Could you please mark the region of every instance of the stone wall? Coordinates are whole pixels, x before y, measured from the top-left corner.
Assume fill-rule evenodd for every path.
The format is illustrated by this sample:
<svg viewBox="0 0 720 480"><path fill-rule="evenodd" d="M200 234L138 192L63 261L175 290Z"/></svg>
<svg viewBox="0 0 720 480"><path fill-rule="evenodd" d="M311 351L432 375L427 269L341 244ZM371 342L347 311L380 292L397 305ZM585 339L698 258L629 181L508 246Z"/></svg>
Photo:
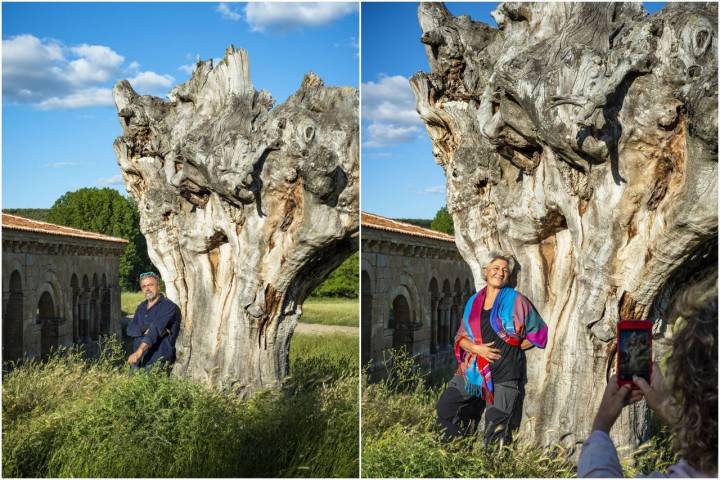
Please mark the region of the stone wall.
<svg viewBox="0 0 720 480"><path fill-rule="evenodd" d="M123 243L3 228L2 290L3 300L3 361L12 360L24 355L35 357L45 354L54 346L69 346L74 343L91 343L102 334L120 333L120 316L119 259L125 247Z"/></svg>
<svg viewBox="0 0 720 480"><path fill-rule="evenodd" d="M454 242L376 229L363 224L361 245L362 253L362 356L363 366L372 361L372 367L376 369L387 355L387 349L403 345L430 370L454 364L452 352L452 342L463 312L465 302L474 291L471 271L459 254Z"/></svg>

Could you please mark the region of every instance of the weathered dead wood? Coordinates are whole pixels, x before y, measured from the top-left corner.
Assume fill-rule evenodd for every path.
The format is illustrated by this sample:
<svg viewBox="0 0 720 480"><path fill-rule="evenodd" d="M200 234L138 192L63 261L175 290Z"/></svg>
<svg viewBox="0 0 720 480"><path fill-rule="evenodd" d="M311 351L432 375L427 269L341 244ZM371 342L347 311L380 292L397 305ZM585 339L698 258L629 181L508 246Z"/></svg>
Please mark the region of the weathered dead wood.
<svg viewBox="0 0 720 480"><path fill-rule="evenodd" d="M172 90L169 100L137 95L126 80L116 83L113 92L124 134L113 144L128 192L137 203L141 216L141 229L147 240L150 257L165 281L168 296L179 304L183 319L174 373L244 394L279 385L288 372L288 347L305 298L341 261L357 248L358 214L358 96L355 88L327 88L316 74L307 73L298 91L276 108L268 91L256 91L251 83L247 53L231 46L217 66L211 61L199 62L190 80Z"/></svg>
<svg viewBox="0 0 720 480"><path fill-rule="evenodd" d="M717 4L672 3L651 17L636 3L570 3L505 3L492 12L499 28L472 21L467 16L453 17L441 3L421 3L417 12L432 73L419 73L410 80L418 109L433 143L433 154L446 173L448 207L454 218L457 244L481 287L480 260L487 251L500 248L512 252L522 265L517 287L533 301L549 324L550 332L548 349L529 353L527 394L524 426L541 442L580 443L587 435L614 357L615 324L620 318L648 318L655 321L657 337L663 337L668 319L663 317L671 295L717 265ZM645 408L641 404L624 414L612 433L620 445L634 444L646 434Z"/></svg>

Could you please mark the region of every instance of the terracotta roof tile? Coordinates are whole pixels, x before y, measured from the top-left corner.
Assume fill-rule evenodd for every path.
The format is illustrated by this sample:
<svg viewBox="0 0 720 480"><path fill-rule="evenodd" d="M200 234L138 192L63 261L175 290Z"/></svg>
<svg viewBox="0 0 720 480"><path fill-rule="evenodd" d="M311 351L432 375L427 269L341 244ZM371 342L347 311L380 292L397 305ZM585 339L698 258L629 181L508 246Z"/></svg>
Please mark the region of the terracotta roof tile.
<svg viewBox="0 0 720 480"><path fill-rule="evenodd" d="M82 238L119 243L129 243L124 239L105 235L50 223L29 219L22 217L4 213L2 215L2 228L7 229L34 232L73 237Z"/></svg>
<svg viewBox="0 0 720 480"><path fill-rule="evenodd" d="M455 243L454 236L440 232L424 228L411 224L390 219L366 212L361 212L361 227L374 228L372 229L382 230L405 234L419 237L435 239Z"/></svg>

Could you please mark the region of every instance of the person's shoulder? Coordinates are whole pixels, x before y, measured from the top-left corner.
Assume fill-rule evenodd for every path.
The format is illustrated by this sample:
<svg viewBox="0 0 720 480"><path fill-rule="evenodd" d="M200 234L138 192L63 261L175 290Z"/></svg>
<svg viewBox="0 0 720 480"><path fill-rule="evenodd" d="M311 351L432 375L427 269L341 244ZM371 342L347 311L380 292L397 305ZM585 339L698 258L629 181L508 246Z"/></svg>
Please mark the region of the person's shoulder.
<svg viewBox="0 0 720 480"><path fill-rule="evenodd" d="M147 300L144 300L138 304L136 308L135 313L141 311L141 308L145 308L147 304Z"/></svg>
<svg viewBox="0 0 720 480"><path fill-rule="evenodd" d="M527 296L526 296L521 292L513 287L512 287L507 286L503 288L503 290L507 290L508 293L514 293L516 301L519 300L529 302L529 300Z"/></svg>
<svg viewBox="0 0 720 480"><path fill-rule="evenodd" d="M166 308L179 309L178 305L167 297L167 296L163 294L160 301Z"/></svg>
<svg viewBox="0 0 720 480"><path fill-rule="evenodd" d="M475 291L468 299L465 303L466 303L466 306L468 306L472 304L480 292L479 291Z"/></svg>

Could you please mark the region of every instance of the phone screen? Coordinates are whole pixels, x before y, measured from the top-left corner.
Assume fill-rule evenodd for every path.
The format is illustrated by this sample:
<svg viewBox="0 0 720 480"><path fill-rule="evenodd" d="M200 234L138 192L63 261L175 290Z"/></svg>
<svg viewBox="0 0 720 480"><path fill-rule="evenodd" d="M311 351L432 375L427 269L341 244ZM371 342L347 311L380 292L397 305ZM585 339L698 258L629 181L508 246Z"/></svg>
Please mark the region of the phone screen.
<svg viewBox="0 0 720 480"><path fill-rule="evenodd" d="M650 380L650 373L651 355L650 340L651 330L621 330L619 338L619 348L620 362L618 374L619 379L623 381L632 381L634 375L644 378L649 384Z"/></svg>

